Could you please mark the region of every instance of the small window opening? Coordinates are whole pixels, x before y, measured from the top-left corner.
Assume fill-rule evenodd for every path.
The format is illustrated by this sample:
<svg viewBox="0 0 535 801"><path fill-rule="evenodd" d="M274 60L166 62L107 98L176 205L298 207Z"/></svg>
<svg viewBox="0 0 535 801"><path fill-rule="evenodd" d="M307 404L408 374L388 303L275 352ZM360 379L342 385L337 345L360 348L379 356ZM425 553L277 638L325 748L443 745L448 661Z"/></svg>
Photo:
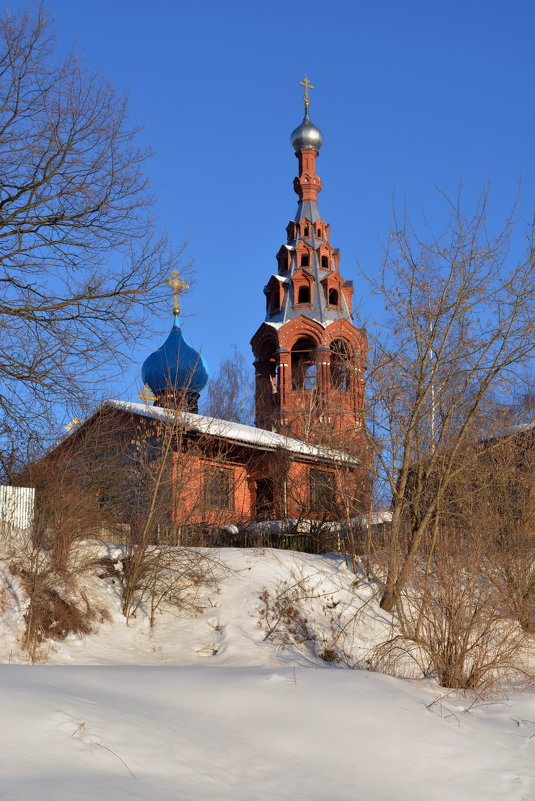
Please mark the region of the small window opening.
<svg viewBox="0 0 535 801"><path fill-rule="evenodd" d="M317 368L315 362L307 365L305 370L304 377L304 390L310 390L315 388L317 383Z"/></svg>
<svg viewBox="0 0 535 801"><path fill-rule="evenodd" d="M325 256L325 255L321 257L321 265L323 269L329 269L329 261L328 256Z"/></svg>
<svg viewBox="0 0 535 801"><path fill-rule="evenodd" d="M320 238L321 238L321 230L318 226L317 231L317 237Z"/></svg>
<svg viewBox="0 0 535 801"><path fill-rule="evenodd" d="M328 301L329 305L338 307L339 303L339 294L337 289L333 288L329 289L328 297Z"/></svg>
<svg viewBox="0 0 535 801"><path fill-rule="evenodd" d="M292 390L309 390L314 389L317 383L317 374L315 356L315 343L309 339L301 339L296 342L291 352L291 382Z"/></svg>
<svg viewBox="0 0 535 801"><path fill-rule="evenodd" d="M307 254L303 254L301 257L300 266L309 266L309 255Z"/></svg>
<svg viewBox="0 0 535 801"><path fill-rule="evenodd" d="M336 512L336 485L334 473L311 468L309 476L310 506L312 511L322 514L330 515Z"/></svg>
<svg viewBox="0 0 535 801"><path fill-rule="evenodd" d="M331 344L331 356L330 361L331 383L334 389L343 392L348 392L350 389L350 354L347 346L345 342L341 340L334 340Z"/></svg>
<svg viewBox="0 0 535 801"><path fill-rule="evenodd" d="M298 304L310 304L310 286L300 286L298 292Z"/></svg>
<svg viewBox="0 0 535 801"><path fill-rule="evenodd" d="M218 509L232 510L234 506L233 500L233 489L232 470L216 468L211 466L205 469L204 483L205 495L205 501L207 508Z"/></svg>
<svg viewBox="0 0 535 801"><path fill-rule="evenodd" d="M256 492L255 509L257 521L268 520L273 517L274 507L274 487L273 480L269 478L261 478L256 481Z"/></svg>
<svg viewBox="0 0 535 801"><path fill-rule="evenodd" d="M309 235L309 227L305 225L303 235L306 237L310 236Z"/></svg>
<svg viewBox="0 0 535 801"><path fill-rule="evenodd" d="M258 355L257 361L255 362L256 374L257 410L261 415L270 412L273 401L273 397L277 390L277 364L275 354L276 346L271 342L266 344L264 348Z"/></svg>

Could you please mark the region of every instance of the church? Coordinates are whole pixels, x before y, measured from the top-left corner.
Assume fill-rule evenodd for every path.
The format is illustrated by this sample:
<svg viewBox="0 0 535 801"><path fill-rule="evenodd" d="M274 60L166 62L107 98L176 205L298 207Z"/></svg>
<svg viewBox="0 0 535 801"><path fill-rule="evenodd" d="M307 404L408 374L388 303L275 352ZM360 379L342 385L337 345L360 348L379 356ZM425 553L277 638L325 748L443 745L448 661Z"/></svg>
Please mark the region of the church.
<svg viewBox="0 0 535 801"><path fill-rule="evenodd" d="M111 511L133 537L147 531L147 511L153 516L150 536L179 543L200 542L193 534L230 526L245 526L256 521L287 519L317 521L342 520L368 511L370 502L370 458L364 419L366 332L354 324L352 307L353 283L340 275L340 252L330 241L330 227L321 216L317 199L323 184L315 169L324 137L309 117L309 82L305 77L304 118L290 136L298 167L293 186L298 198L296 215L286 226L286 241L276 253L276 268L264 287L266 314L251 340L255 372L255 426L249 426L198 414L198 400L208 381L208 372L200 354L185 341L179 323L179 295L184 286L176 273L169 281L175 298L173 326L166 342L146 359L142 367L144 390L138 403L108 400L87 420L74 426L48 459L49 463L68 460L98 492L100 506L105 514Z"/></svg>

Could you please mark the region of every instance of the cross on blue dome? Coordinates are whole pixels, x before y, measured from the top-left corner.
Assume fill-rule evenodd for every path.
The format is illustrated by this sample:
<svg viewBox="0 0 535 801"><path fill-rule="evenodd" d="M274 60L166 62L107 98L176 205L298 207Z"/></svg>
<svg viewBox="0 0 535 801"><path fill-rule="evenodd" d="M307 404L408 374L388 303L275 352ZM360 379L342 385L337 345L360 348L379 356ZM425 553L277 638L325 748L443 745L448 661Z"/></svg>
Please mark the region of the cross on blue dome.
<svg viewBox="0 0 535 801"><path fill-rule="evenodd" d="M209 378L207 366L202 357L184 338L178 320L179 315L175 314L172 329L164 344L149 356L144 362L141 370L142 380L155 394L173 391L191 393L200 393L207 383Z"/></svg>

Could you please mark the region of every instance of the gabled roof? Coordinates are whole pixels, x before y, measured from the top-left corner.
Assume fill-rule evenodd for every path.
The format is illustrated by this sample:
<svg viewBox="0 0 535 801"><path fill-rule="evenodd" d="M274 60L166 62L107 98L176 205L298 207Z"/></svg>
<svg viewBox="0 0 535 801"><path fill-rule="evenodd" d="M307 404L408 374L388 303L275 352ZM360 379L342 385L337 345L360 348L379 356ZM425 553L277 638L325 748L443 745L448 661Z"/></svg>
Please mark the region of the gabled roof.
<svg viewBox="0 0 535 801"><path fill-rule="evenodd" d="M278 433L242 424L187 412L177 412L161 407L115 400L105 400L103 407L116 409L134 415L156 420L175 422L192 431L215 436L237 444L247 445L265 451L283 450L300 456L308 460L317 460L348 464L358 466L362 464L359 459L343 452L287 437Z"/></svg>

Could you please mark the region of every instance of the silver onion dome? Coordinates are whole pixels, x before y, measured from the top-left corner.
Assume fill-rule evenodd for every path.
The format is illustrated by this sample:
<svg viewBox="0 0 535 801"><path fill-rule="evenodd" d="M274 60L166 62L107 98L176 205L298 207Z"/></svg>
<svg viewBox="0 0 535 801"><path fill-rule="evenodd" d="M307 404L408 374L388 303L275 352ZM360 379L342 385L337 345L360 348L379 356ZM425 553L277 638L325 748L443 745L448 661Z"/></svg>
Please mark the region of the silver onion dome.
<svg viewBox="0 0 535 801"><path fill-rule="evenodd" d="M310 121L307 108L303 122L291 133L291 142L292 146L296 152L303 150L312 150L319 151L323 143L323 139L321 131Z"/></svg>

